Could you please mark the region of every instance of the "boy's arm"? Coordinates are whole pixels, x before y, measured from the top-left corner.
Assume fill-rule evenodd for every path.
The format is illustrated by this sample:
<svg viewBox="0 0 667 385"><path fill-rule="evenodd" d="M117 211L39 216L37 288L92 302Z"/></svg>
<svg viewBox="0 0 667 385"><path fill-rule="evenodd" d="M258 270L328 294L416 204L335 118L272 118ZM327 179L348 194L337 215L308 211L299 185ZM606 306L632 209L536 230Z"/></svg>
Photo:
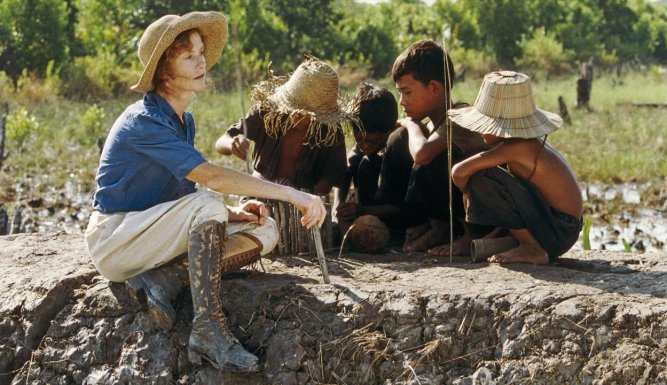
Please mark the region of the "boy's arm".
<svg viewBox="0 0 667 385"><path fill-rule="evenodd" d="M260 131L264 131L264 124L259 105L251 107L247 114L229 127L225 133L216 141L215 146L216 151L223 155L234 155L245 161L251 140L257 140Z"/></svg>
<svg viewBox="0 0 667 385"><path fill-rule="evenodd" d="M329 194L333 186L328 180L322 179L315 184L313 193L317 195L325 195Z"/></svg>
<svg viewBox="0 0 667 385"><path fill-rule="evenodd" d="M446 149L446 138L435 132L431 135L427 137L428 128L420 122L415 121L409 118L399 120L399 124L406 128L408 132L409 144L409 150L415 164L422 165L428 165L436 157Z"/></svg>
<svg viewBox="0 0 667 385"><path fill-rule="evenodd" d="M247 138L242 134L237 135L232 137L229 133L225 133L216 141L215 148L217 152L223 155L234 155L241 159L245 159L247 152L249 148L249 142Z"/></svg>
<svg viewBox="0 0 667 385"><path fill-rule="evenodd" d="M511 159L515 143L504 142L497 145L491 149L472 156L454 165L452 169L452 179L455 185L463 192L467 192L467 185L470 177L479 171L491 168L508 163Z"/></svg>
<svg viewBox="0 0 667 385"><path fill-rule="evenodd" d="M338 188L335 189L334 200L334 208L339 204L346 201L350 188L352 180L352 173L347 172L343 181L342 185Z"/></svg>

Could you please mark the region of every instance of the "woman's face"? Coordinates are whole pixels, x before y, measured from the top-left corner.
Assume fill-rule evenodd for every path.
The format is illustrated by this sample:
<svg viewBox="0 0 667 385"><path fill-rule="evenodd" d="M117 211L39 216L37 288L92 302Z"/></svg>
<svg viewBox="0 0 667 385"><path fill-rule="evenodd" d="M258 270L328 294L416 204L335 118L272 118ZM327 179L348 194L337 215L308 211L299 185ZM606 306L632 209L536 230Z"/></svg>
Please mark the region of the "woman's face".
<svg viewBox="0 0 667 385"><path fill-rule="evenodd" d="M189 35L190 47L176 54L169 62L168 75L164 82L166 87L172 93L199 92L205 90L206 68L206 60L204 54L204 45L199 33L195 31Z"/></svg>

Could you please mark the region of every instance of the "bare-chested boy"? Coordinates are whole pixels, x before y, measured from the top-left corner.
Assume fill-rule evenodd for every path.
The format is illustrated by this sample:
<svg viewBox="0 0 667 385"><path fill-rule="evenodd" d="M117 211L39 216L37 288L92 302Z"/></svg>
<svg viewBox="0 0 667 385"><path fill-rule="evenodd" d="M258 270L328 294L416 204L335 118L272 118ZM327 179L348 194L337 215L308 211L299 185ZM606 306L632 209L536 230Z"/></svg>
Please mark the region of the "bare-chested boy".
<svg viewBox="0 0 667 385"><path fill-rule="evenodd" d="M481 134L487 144L494 145L491 149L472 156L455 165L452 171L453 181L464 193L467 221L475 224L496 226L509 230L519 243L517 247L490 257L490 262L544 264L568 251L577 240L580 231L583 206L581 193L574 173L560 154L546 143L546 136L560 127L562 120L558 115L538 109L533 98L529 76L511 71L498 71L486 75L474 106L449 111L450 118L462 127Z"/></svg>
<svg viewBox="0 0 667 385"><path fill-rule="evenodd" d="M342 126L349 123L350 116L343 107L343 101L340 97L338 76L331 66L315 58L308 57L290 77L273 77L254 86L251 96L256 103L243 119L234 124L217 141L215 150L224 155L234 155L245 160L250 141L254 141L253 158L254 176L321 195L328 194L334 186L339 187L343 182L346 170L346 151Z"/></svg>

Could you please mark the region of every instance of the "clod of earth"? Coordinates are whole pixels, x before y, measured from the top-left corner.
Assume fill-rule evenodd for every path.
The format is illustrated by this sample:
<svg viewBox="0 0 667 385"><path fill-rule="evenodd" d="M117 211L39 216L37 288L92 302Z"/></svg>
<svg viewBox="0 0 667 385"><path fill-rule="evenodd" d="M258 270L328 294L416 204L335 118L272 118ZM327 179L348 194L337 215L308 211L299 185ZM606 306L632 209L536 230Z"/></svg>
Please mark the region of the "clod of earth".
<svg viewBox="0 0 667 385"><path fill-rule="evenodd" d="M599 251L577 251L566 254L558 263L546 266L470 264L463 259L409 257L396 252L387 255L345 254L340 259L329 257L330 285L322 284L316 257L279 257L264 260L265 272L239 272L223 280L224 305L232 329L246 347L261 358L262 371L249 375L222 373L208 366L194 367L188 361L186 348L192 314L188 290L182 293L176 306L179 314L175 328L166 334L155 326L145 308L132 306L121 285L112 284L98 275L87 257L81 235L34 234L0 236L0 380L0 384L323 384L603 384L667 384L667 261L664 254Z"/></svg>

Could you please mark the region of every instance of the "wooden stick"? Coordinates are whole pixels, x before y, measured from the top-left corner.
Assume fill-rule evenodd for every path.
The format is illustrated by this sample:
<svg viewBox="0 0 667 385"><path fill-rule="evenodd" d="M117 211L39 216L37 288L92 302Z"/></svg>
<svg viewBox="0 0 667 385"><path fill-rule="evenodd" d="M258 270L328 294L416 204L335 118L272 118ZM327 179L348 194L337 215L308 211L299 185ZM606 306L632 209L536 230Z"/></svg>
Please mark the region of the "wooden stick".
<svg viewBox="0 0 667 385"><path fill-rule="evenodd" d="M311 232L313 240L314 241L317 253L318 261L319 262L323 277L323 282L328 285L330 282L327 263L323 248L322 243L321 235L319 227L316 225L311 228Z"/></svg>
<svg viewBox="0 0 667 385"><path fill-rule="evenodd" d="M7 103L4 103L4 111L0 120L0 169L3 164L3 162L6 158L4 152L5 147L6 131L6 123L9 112L9 107Z"/></svg>

